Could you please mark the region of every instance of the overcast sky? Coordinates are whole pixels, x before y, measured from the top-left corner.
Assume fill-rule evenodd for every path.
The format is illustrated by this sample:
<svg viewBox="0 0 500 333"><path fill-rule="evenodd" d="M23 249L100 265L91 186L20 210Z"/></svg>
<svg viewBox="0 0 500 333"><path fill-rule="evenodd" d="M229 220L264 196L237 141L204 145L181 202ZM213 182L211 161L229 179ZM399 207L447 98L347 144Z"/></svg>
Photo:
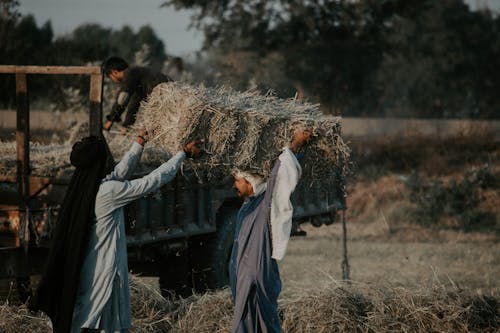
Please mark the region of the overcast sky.
<svg viewBox="0 0 500 333"><path fill-rule="evenodd" d="M53 30L56 36L69 33L76 27L84 23L98 23L105 27L119 29L125 25L129 25L136 31L141 26L149 24L163 41L166 47L166 52L171 55L185 56L200 49L203 39L203 33L187 29L190 22L190 13L185 11L176 11L171 8L159 8L162 0L20 0L20 13L25 14L33 14L39 26L49 20L51 21ZM500 0L465 0L474 9L488 6L497 13L500 9Z"/></svg>
<svg viewBox="0 0 500 333"><path fill-rule="evenodd" d="M53 30L56 36L72 32L74 28L84 23L98 23L103 26L119 29L125 25L129 25L136 31L143 25L149 24L163 41L168 54L181 56L191 53L200 49L203 39L203 33L187 29L190 22L190 13L186 11L176 11L169 7L160 8L161 0L20 0L19 10L23 14L33 14L39 26L49 20L51 21Z"/></svg>

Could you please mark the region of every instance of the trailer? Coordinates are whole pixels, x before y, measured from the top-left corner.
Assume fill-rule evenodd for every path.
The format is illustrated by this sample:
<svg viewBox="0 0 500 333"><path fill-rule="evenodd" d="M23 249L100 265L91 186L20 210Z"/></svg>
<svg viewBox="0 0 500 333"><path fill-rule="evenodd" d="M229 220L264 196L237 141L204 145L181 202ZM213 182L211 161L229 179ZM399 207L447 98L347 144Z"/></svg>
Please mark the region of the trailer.
<svg viewBox="0 0 500 333"><path fill-rule="evenodd" d="M178 175L157 193L140 198L125 207L127 243L130 271L144 275L159 276L161 290L174 290L182 295L189 295L193 290L200 291L222 287L228 284L228 263L232 247L236 215L241 205L229 179L214 183L202 183L194 174L187 171ZM60 206L69 181L68 177L32 174L30 166L30 140L28 89L26 76L37 74L67 74L90 75L89 134L102 136L102 90L103 78L100 67L0 66L0 74L16 74L17 117L16 138L16 168L12 175L0 177L0 270L0 279L16 277L21 297L26 299L31 293L30 276L41 274L51 241ZM305 235L300 229L300 224L310 222L315 226L334 223L339 211L345 211L344 175L339 171L328 190L309 184L299 183L292 197L294 210L292 235ZM348 279L348 267L346 253L343 262L344 279ZM139 172L135 177L143 176Z"/></svg>

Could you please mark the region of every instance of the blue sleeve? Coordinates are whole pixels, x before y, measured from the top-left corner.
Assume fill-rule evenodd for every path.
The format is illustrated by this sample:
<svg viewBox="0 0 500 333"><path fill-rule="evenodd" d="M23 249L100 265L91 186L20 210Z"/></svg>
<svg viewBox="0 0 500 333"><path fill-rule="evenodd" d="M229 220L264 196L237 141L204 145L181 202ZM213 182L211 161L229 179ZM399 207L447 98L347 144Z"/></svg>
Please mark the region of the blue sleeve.
<svg viewBox="0 0 500 333"><path fill-rule="evenodd" d="M183 151L176 153L176 155L146 176L129 181L117 182L113 182L112 199L114 203L114 209L121 207L132 201L157 190L174 178L181 164L185 157L185 153Z"/></svg>
<svg viewBox="0 0 500 333"><path fill-rule="evenodd" d="M110 174L105 177L103 181L116 180L125 180L131 176L138 164L141 158L143 150L143 146L136 142L134 142L129 150L123 157L120 162L116 165L114 169Z"/></svg>

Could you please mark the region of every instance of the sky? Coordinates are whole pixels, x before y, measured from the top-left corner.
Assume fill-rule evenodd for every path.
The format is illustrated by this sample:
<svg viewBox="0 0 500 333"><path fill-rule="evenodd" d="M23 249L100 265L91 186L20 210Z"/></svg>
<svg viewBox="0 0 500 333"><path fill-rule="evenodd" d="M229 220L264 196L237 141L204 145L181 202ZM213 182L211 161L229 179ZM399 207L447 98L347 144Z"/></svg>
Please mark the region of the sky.
<svg viewBox="0 0 500 333"><path fill-rule="evenodd" d="M161 0L21 0L19 9L22 14L33 14L39 26L49 20L51 21L53 30L56 36L67 34L73 31L78 26L84 23L98 23L103 26L119 29L125 25L129 25L136 31L143 25L149 24L163 41L165 45L167 54L177 56L188 56L200 49L203 39L203 34L193 29L187 29L190 22L190 11L177 11L169 7L160 8ZM497 12L500 12L500 0L465 0L473 9L488 7Z"/></svg>
<svg viewBox="0 0 500 333"><path fill-rule="evenodd" d="M119 29L125 25L129 25L135 32L140 27L148 24L152 27L159 38L164 42L167 54L177 56L186 56L200 49L203 39L203 34L193 29L189 30L188 26L190 22L190 11L177 11L170 7L160 8L161 0L20 0L19 11L23 14L33 14L39 27L50 19L53 31L58 36L70 33L78 26L84 23L97 23L105 27L110 27L114 29Z"/></svg>

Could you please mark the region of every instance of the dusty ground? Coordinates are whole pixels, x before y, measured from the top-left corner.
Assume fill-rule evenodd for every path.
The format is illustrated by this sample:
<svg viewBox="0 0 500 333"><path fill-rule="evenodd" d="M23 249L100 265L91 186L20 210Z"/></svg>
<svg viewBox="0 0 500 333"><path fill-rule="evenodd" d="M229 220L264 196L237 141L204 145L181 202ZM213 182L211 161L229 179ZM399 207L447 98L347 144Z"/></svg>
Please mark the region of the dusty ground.
<svg viewBox="0 0 500 333"><path fill-rule="evenodd" d="M348 225L348 243L347 248L351 279L356 282L376 286L392 285L409 287L422 286L436 282L443 284L455 284L462 288L472 290L482 294L500 294L500 243L489 240L477 240L478 235L461 236L463 241L458 241L460 234L452 240L440 240L420 242L403 242L395 239L389 240L374 236L366 237L358 237L367 229L378 229L373 225ZM340 224L316 229L312 227L304 227L309 232L307 237L295 238L290 242L287 254L280 266L284 288L282 297L297 297L308 289L320 287L343 278L341 265L343 256ZM467 237L477 239L467 241Z"/></svg>

